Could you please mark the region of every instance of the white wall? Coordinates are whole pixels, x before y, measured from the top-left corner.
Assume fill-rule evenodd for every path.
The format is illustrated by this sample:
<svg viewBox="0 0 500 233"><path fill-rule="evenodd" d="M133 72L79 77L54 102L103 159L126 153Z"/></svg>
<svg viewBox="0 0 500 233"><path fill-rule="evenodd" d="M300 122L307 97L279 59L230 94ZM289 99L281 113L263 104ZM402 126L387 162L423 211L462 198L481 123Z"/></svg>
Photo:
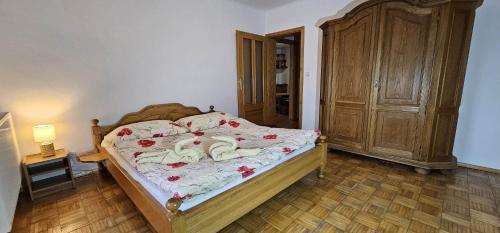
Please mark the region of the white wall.
<svg viewBox="0 0 500 233"><path fill-rule="evenodd" d="M336 0L300 0L264 13L231 1L189 0L185 1L135 0L75 0L71 1L55 0L0 0L0 111L9 111L13 113L22 154L36 152L39 148L32 142L31 125L43 123L55 123L57 130L56 146L64 146L78 153L92 148L89 119L99 118L103 124L111 123L124 113L137 110L148 104L171 102L179 102L205 109L213 103L219 110L237 113L236 93L235 29L262 34L305 25L305 42L303 118L303 128L314 128L317 124L320 71L320 32L316 26L320 18L330 17L340 11L344 12L363 1ZM490 167L500 168L500 158L495 146L499 143L500 95L499 32L488 25L499 20L500 3L495 0L486 0L478 10L472 43L455 147L455 153L460 161Z"/></svg>
<svg viewBox="0 0 500 233"><path fill-rule="evenodd" d="M484 4L478 9L473 36L460 114L454 154L458 157L458 161L500 169L500 153L497 146L500 142L500 103L500 45L499 41L500 33L491 23L500 21L500 0L485 0ZM321 32L317 26L326 19L337 18L365 0L357 0L353 1L343 0L334 1L328 0L301 0L266 12L266 33L268 33L301 26L305 26L304 71L305 75L304 86L303 111L303 128L312 128L318 125L318 111L319 99L321 42L320 38Z"/></svg>
<svg viewBox="0 0 500 233"><path fill-rule="evenodd" d="M454 152L460 162L468 163L482 166L500 169L500 153L499 149L500 143L500 37L500 31L492 22L500 22L500 1L496 0L485 0L482 6L477 10L467 70L455 144Z"/></svg>
<svg viewBox="0 0 500 233"><path fill-rule="evenodd" d="M22 153L38 152L38 147L32 140L31 125L43 123L54 123L57 131L56 147L64 146L77 153L91 149L90 119L99 118L103 124L112 123L125 113L137 110L148 104L176 102L197 106L206 111L211 103L215 105L217 109L237 113L235 47L235 29L260 33L265 33L264 13L232 1L190 0L183 1L165 0L43 0L0 0L0 111L9 111L13 114Z"/></svg>

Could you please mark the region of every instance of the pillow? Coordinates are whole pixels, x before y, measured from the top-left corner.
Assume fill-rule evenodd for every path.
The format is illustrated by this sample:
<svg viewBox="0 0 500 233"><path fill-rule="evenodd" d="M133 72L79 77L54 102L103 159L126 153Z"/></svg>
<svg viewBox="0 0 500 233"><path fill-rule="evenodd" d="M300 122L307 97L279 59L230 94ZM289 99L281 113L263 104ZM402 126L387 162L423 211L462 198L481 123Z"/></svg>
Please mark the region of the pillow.
<svg viewBox="0 0 500 233"><path fill-rule="evenodd" d="M180 119L174 122L181 126L187 128L192 132L214 128L223 125L232 120L238 118L228 113L220 112L214 112L210 113L185 117Z"/></svg>
<svg viewBox="0 0 500 233"><path fill-rule="evenodd" d="M154 120L148 121L134 123L118 127L106 135L103 140L102 146L106 146L115 145L119 141L126 141L147 138L164 137L172 135L180 134L189 132L189 130L180 126L172 121L168 120Z"/></svg>

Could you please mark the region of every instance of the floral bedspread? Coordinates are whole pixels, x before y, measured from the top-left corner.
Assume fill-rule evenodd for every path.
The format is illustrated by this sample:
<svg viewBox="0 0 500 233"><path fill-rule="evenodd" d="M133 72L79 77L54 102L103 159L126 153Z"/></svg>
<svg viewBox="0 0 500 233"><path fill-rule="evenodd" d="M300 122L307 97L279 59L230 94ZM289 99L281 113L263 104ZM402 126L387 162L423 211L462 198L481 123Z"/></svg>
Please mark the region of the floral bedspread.
<svg viewBox="0 0 500 233"><path fill-rule="evenodd" d="M143 138L135 140L125 141L117 140L114 145L121 156L127 161L142 175L172 196L186 201L198 195L220 188L237 179L245 179L257 170L278 160L298 149L314 142L320 133L313 130L301 130L272 128L259 126L241 118L228 121L221 120L219 126L211 129L161 137ZM158 164L150 164L138 166L135 162L135 157L146 151L161 150L165 148L173 149L176 142L190 137L199 137L189 148L200 148L206 153L205 157L196 163L176 163L164 165ZM244 157L223 161L215 162L208 154L208 147L216 141L210 138L214 136L233 136L238 142L239 148L259 148L263 150L258 155L250 157Z"/></svg>

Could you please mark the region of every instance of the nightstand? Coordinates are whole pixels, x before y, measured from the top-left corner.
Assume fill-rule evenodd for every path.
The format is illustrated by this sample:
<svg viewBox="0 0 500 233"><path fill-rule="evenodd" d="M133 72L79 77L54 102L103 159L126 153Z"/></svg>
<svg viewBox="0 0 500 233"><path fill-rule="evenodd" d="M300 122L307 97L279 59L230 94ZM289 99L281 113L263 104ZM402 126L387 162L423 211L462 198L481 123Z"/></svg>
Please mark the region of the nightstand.
<svg viewBox="0 0 500 233"><path fill-rule="evenodd" d="M44 196L69 188L75 188L75 182L73 177L71 164L68 157L69 153L66 149L57 149L55 155L50 157L45 157L41 154L35 154L26 156L23 160L22 165L24 174L31 199L32 201L36 198Z"/></svg>

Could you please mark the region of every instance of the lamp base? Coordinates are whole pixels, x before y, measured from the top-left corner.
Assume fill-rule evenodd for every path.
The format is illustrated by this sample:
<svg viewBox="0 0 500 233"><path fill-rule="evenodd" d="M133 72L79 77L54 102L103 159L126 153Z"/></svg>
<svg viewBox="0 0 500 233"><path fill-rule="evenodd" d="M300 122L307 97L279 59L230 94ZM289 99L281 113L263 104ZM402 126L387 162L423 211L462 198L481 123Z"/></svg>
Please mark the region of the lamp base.
<svg viewBox="0 0 500 233"><path fill-rule="evenodd" d="M54 144L52 143L48 144L40 144L40 148L42 156L45 157L50 157L55 156L55 153Z"/></svg>

